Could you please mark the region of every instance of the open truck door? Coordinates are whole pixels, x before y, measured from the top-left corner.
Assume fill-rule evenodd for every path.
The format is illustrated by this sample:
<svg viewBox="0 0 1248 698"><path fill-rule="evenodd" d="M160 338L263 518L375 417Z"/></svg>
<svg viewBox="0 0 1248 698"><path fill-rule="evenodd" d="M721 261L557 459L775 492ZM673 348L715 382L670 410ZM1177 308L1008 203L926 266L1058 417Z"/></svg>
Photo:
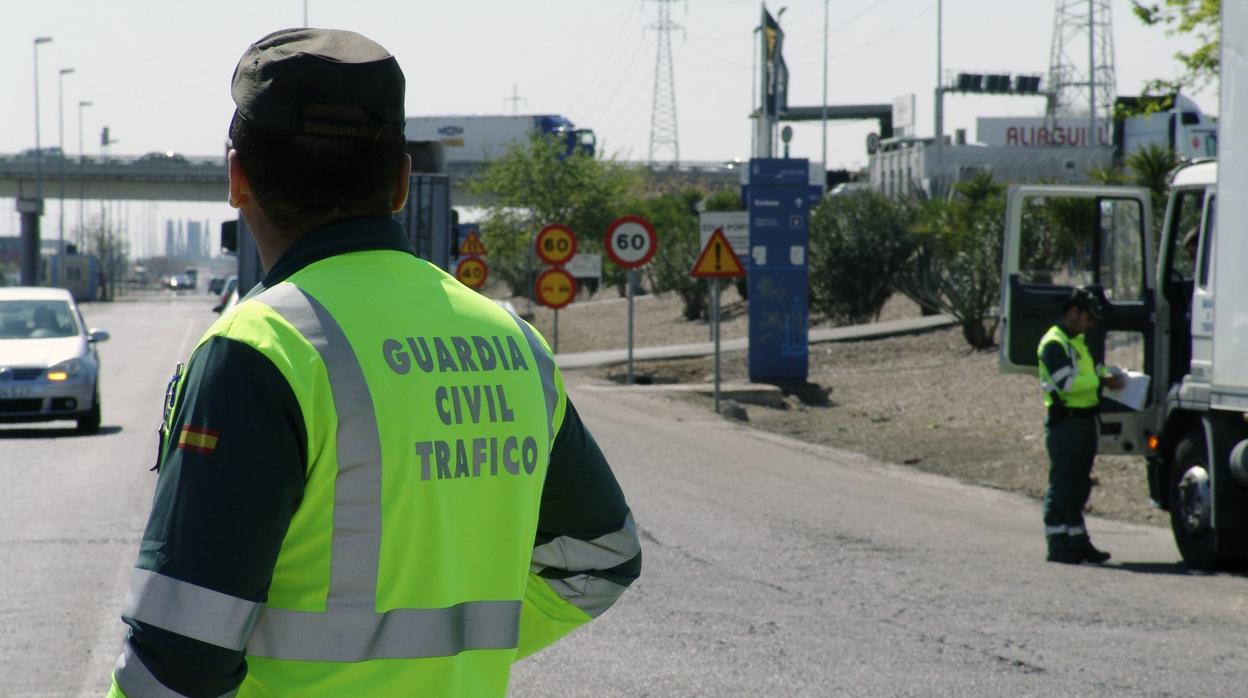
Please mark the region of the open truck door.
<svg viewBox="0 0 1248 698"><path fill-rule="evenodd" d="M1036 374L1038 362L1037 348L1042 335L1059 319L1062 303L1077 285L1099 285L1109 314L1085 339L1095 361L1149 374L1156 340L1154 329L1153 268L1154 235L1149 192L1142 188L1070 185L1014 185L1008 192L1003 260L1000 367L1003 372ZM1138 409L1110 400L1102 400L1100 453L1143 453L1152 423L1154 392L1151 385Z"/></svg>

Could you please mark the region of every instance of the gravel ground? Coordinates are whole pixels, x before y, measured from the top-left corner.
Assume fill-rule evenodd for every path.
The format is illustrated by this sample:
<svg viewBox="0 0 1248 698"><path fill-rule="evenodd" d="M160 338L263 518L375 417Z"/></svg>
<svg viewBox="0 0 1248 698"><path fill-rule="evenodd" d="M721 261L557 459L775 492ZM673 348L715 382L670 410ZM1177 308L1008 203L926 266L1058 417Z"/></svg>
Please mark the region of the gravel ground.
<svg viewBox="0 0 1248 698"><path fill-rule="evenodd" d="M811 346L809 380L831 391L826 405L805 404L791 396L785 409L746 405L749 422L754 427L862 453L878 459L1040 499L1047 484L1047 464L1042 435L1043 406L1035 377L999 374L996 353L969 351L957 327L918 335L862 342L827 343ZM1168 525L1168 515L1149 504L1144 461L1136 457L1099 457L1088 513L1138 523ZM627 305L610 290L597 301L579 302L559 312L560 353L624 347L626 341ZM640 296L635 307L635 346L648 346L704 341L709 337L706 321L684 321L679 299L669 296ZM637 371L657 383L709 383L713 378L713 357L637 364ZM725 319L721 334L724 339L747 335L746 305L730 290L724 294ZM746 352L729 352L722 356L723 380L747 380ZM881 314L881 320L918 316L918 307L900 296L890 301ZM553 312L535 307L534 324L550 339L553 335ZM621 366L586 369L585 376L597 380L620 380ZM696 400L712 408L708 397L669 394L665 399ZM812 328L831 326L813 318ZM522 300L515 307L526 311Z"/></svg>

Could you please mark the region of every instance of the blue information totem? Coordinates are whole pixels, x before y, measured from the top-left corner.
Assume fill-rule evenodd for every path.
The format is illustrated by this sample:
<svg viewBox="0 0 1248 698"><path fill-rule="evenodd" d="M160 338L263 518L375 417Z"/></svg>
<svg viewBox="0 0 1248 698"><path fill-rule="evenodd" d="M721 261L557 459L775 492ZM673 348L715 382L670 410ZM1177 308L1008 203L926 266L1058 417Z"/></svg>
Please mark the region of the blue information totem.
<svg viewBox="0 0 1248 698"><path fill-rule="evenodd" d="M811 185L808 159L751 159L744 193L749 216L749 265L748 280L749 310L749 377L751 381L806 381L808 374L808 304L809 290L808 259L809 215L821 196L821 187Z"/></svg>

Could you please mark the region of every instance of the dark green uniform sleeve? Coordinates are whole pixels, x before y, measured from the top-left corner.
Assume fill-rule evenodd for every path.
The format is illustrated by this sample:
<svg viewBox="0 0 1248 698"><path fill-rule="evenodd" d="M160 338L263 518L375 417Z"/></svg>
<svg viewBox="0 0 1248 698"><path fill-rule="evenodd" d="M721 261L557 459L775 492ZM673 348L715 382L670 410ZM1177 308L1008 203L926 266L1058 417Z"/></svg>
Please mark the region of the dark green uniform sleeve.
<svg viewBox="0 0 1248 698"><path fill-rule="evenodd" d="M176 600L211 598L214 602L246 609L264 602L282 541L304 491L307 438L302 413L293 392L277 368L255 348L227 338L214 337L199 347L191 358L169 426L169 436L160 459L159 478L123 618L129 626L124 657L136 673L144 670L170 689L189 696L220 696L235 689L247 673L241 647L224 647L204 640L202 619L192 624L196 609L177 608ZM118 683L123 679L119 662Z"/></svg>
<svg viewBox="0 0 1248 698"><path fill-rule="evenodd" d="M1054 340L1046 343L1041 352L1041 360L1057 388L1064 392L1068 392L1073 381L1075 368L1070 356L1059 341Z"/></svg>
<svg viewBox="0 0 1248 698"><path fill-rule="evenodd" d="M639 535L622 491L594 439L569 401L551 453L551 459L542 496L529 582L522 610L517 658L523 658L547 646L610 608L640 573L642 560Z"/></svg>

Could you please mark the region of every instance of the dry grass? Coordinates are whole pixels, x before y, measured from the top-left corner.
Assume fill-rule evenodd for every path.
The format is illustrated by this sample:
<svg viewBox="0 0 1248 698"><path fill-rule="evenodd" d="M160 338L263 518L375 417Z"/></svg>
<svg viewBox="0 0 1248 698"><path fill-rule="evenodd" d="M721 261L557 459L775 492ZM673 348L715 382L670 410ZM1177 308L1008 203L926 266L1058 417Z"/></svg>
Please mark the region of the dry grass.
<svg viewBox="0 0 1248 698"><path fill-rule="evenodd" d="M863 342L818 344L810 352L810 381L831 389L830 404L815 407L790 398L787 409L748 407L752 426L862 453L878 459L1038 498L1047 486L1047 461L1043 444L1041 396L1035 377L999 374L996 353L969 351L956 327L920 335ZM1131 522L1167 525L1167 515L1149 504L1143 459L1132 457L1100 457L1094 472L1096 483L1089 506L1090 513ZM572 304L560 313L560 353L624 347L626 339L626 303L610 289L594 302ZM679 299L672 296L643 296L635 302L636 347L704 341L708 338L708 323L684 321ZM712 380L713 362L706 358L638 364L638 371L652 373L659 381L699 382ZM722 328L722 338L743 337L748 331L746 307L731 289L723 296L727 313ZM724 380L747 380L746 352L723 354ZM917 306L900 296L887 304L880 319L918 316ZM553 329L553 312L537 307L533 322L549 339ZM620 369L609 367L589 371L602 379ZM812 318L812 328L829 326Z"/></svg>

